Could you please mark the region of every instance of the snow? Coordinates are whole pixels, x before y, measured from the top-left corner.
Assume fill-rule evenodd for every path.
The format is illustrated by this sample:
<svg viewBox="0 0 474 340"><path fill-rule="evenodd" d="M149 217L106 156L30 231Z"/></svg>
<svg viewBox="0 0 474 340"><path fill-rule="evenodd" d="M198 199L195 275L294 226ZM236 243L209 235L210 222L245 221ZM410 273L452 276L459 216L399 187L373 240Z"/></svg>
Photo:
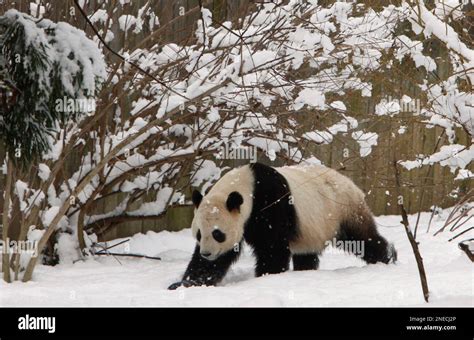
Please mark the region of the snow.
<svg viewBox="0 0 474 340"><path fill-rule="evenodd" d="M455 173L456 169L463 169L471 163L474 158L474 145L471 145L468 150L466 146L458 144L451 144L442 146L439 151L426 158L417 160L400 162L400 164L409 170L420 167L423 165L438 163L442 166L449 166L451 171Z"/></svg>
<svg viewBox="0 0 474 340"><path fill-rule="evenodd" d="M421 41L413 41L405 35L401 35L397 37L396 44L399 48L396 55L397 59L401 62L405 55L410 55L414 62L417 68L423 66L425 67L427 71L436 71L436 63L431 57L423 55L422 51L423 49L423 45Z"/></svg>
<svg viewBox="0 0 474 340"><path fill-rule="evenodd" d="M222 170L211 160L203 160L199 165L199 166L194 173L192 180L192 185L195 187L199 187L204 183L201 189L202 192L206 192L208 188L212 185L212 183L220 178ZM206 179L209 179L209 181L205 182Z"/></svg>
<svg viewBox="0 0 474 340"><path fill-rule="evenodd" d="M57 76L60 81L66 94L76 99L84 98L95 93L97 89L98 82L105 80L107 73L103 55L101 51L93 41L87 38L85 32L64 22L55 23L47 19L38 20L10 8L4 16L13 22L17 22L23 26L25 34L25 48L44 50L46 60L44 70L38 73L40 87L48 100L53 91L53 82ZM35 70L30 60L25 59L23 67ZM53 65L57 65L57 70L54 70ZM80 81L76 78L80 76Z"/></svg>
<svg viewBox="0 0 474 340"><path fill-rule="evenodd" d="M41 180L45 181L49 178L50 172L51 172L49 167L44 163L40 163L38 166L38 176Z"/></svg>
<svg viewBox="0 0 474 340"><path fill-rule="evenodd" d="M456 180L461 180L474 178L474 173L467 169L460 169L458 172L458 174L455 179Z"/></svg>
<svg viewBox="0 0 474 340"><path fill-rule="evenodd" d="M20 210L23 211L26 209L27 205L23 200L26 192L28 191L28 184L20 180L17 180L15 186L15 188L16 194L20 201Z"/></svg>
<svg viewBox="0 0 474 340"><path fill-rule="evenodd" d="M383 115L387 115L392 116L399 113L400 111L400 106L398 102L396 101L387 101L386 99L382 99L380 103L375 106L375 114L380 116Z"/></svg>
<svg viewBox="0 0 474 340"><path fill-rule="evenodd" d="M378 135L379 134L371 132L365 133L361 131L356 131L352 133L352 137L357 141L360 146L360 153L361 157L365 157L369 155L372 151L372 146L377 145Z"/></svg>
<svg viewBox="0 0 474 340"><path fill-rule="evenodd" d="M60 233L57 242L55 246L59 259L60 263L71 263L77 258L78 254L78 248L76 247L77 241L77 236L66 233Z"/></svg>
<svg viewBox="0 0 474 340"><path fill-rule="evenodd" d="M45 212L43 216L42 221L45 226L49 226L53 219L54 219L60 208L59 206L52 206Z"/></svg>
<svg viewBox="0 0 474 340"><path fill-rule="evenodd" d="M328 144L332 142L335 135L339 133L344 133L351 129L357 128L358 124L357 120L351 117L341 114L343 118L340 122L334 124L326 129L328 131L321 131L317 130L309 132L303 134L303 138L314 141L315 143L322 144ZM346 110L345 106L341 101L331 103L331 107L332 107L338 110ZM368 135L368 137L373 138Z"/></svg>
<svg viewBox="0 0 474 340"><path fill-rule="evenodd" d="M40 5L36 3L30 2L29 7L30 11L30 15L34 17L41 18L42 18L46 11L46 10L45 6Z"/></svg>
<svg viewBox="0 0 474 340"><path fill-rule="evenodd" d="M209 110L209 113L207 115L207 119L212 122L215 122L219 120L220 118L219 112L218 112L217 108L213 107L212 106Z"/></svg>
<svg viewBox="0 0 474 340"><path fill-rule="evenodd" d="M339 101L335 101L331 103L330 106L331 107L337 110L344 111L346 111L347 110L345 104L343 102Z"/></svg>
<svg viewBox="0 0 474 340"><path fill-rule="evenodd" d="M412 13L410 20L413 28L420 25L417 24L417 20L421 19L424 23L423 32L426 38L430 38L432 34L442 41L446 43L447 47L453 50L468 60L467 65L471 67L474 63L474 51L465 45L461 40L458 35L450 25L446 25L442 20L428 10L425 6L423 2L420 2L419 7L420 13ZM472 82L474 80L474 76L470 72L468 75Z"/></svg>
<svg viewBox="0 0 474 340"><path fill-rule="evenodd" d="M383 264L367 265L356 257L331 248L325 251L320 260L320 269L312 271L289 272L255 278L253 272L254 260L247 245L240 260L232 267L222 283L215 287L181 288L175 291L167 291L168 285L180 279L191 256L195 243L188 228L179 232L151 232L134 235L128 242L113 248L114 252L128 252L161 257L161 261L123 257L101 256L72 264L63 263L53 267L38 265L32 281L27 283L15 282L11 284L0 281L0 306L232 306L425 306L473 306L473 277L472 264L465 254L457 248L457 243L447 241L453 234L445 231L434 238L433 233L441 227L450 212L445 210L440 216L433 219L430 234L426 233L426 226L430 218L430 213L422 213L417 238L424 261L430 290L430 303L426 304L423 299L415 259L403 228L400 223L400 216L384 216L376 218L382 235L395 244L398 254L398 264ZM118 239L107 243L110 247L124 239ZM411 224L415 223L417 215L411 215L409 219ZM66 245L71 240L66 237L60 241ZM472 237L472 231L458 240Z"/></svg>
<svg viewBox="0 0 474 340"><path fill-rule="evenodd" d="M305 104L309 106L318 108L323 109L325 106L325 95L317 89L306 88L300 91L298 96L295 101L294 107L295 111L301 109Z"/></svg>
<svg viewBox="0 0 474 340"><path fill-rule="evenodd" d="M140 32L142 28L142 24L141 20L137 20L136 16L130 15L121 15L118 20L120 29L123 31L128 31L131 27L135 25L135 28L133 32L136 33Z"/></svg>
<svg viewBox="0 0 474 340"><path fill-rule="evenodd" d="M349 128L355 128L358 124L356 120L350 117L344 116L343 120L327 128L327 131L319 131L317 130L305 133L303 135L304 138L311 140L319 144L327 144L332 142L334 136L338 133L343 132L347 132ZM343 104L340 101L339 103Z"/></svg>
<svg viewBox="0 0 474 340"><path fill-rule="evenodd" d="M472 0L435 0L436 7L434 13L437 17L441 18L446 19L446 17L451 16L455 19L460 19L463 13L461 9L465 5L469 4Z"/></svg>
<svg viewBox="0 0 474 340"><path fill-rule="evenodd" d="M143 203L139 209L133 211L128 213L128 215L133 216L149 216L158 215L165 211L165 210L173 192L173 189L169 187L163 187L158 193L155 201L151 202Z"/></svg>
<svg viewBox="0 0 474 340"><path fill-rule="evenodd" d="M103 24L107 21L108 17L107 11L104 9L98 9L94 14L89 17L89 18L92 23L96 23L99 22Z"/></svg>

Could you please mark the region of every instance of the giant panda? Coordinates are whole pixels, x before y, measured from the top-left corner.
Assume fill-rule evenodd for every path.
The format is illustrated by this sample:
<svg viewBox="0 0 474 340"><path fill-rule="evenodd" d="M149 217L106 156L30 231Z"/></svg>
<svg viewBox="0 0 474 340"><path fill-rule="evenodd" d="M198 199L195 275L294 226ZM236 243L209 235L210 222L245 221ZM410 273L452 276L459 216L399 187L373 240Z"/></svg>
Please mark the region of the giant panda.
<svg viewBox="0 0 474 340"><path fill-rule="evenodd" d="M323 166L296 166L275 168L259 163L253 163L230 171L221 178L204 197L196 189L191 196L195 208L195 213L192 223L192 233L197 242L193 255L181 281L172 284L168 289L193 286L214 285L222 280L232 263L238 259L244 241L252 247L256 260L255 275L259 276L287 271L292 258L294 270L309 270L318 268L319 256L329 241L363 241L364 245L363 260L370 264L380 262L387 264L396 260L396 250L378 232L371 212L365 202L363 192L348 178L334 170Z"/></svg>

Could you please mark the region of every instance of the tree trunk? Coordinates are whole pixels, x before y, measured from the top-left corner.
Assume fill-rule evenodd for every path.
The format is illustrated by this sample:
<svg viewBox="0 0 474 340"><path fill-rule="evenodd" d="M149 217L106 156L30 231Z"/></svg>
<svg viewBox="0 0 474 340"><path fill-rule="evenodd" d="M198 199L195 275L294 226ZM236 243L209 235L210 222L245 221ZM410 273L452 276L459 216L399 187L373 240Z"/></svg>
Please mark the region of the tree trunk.
<svg viewBox="0 0 474 340"><path fill-rule="evenodd" d="M2 234L3 238L3 246L2 263L3 277L5 281L9 283L11 282L10 271L10 267L9 240L8 236L9 228L9 215L11 195L12 179L14 171L14 167L13 163L10 158L8 158L7 169L7 174L5 187L4 191L3 214L2 218L3 230Z"/></svg>

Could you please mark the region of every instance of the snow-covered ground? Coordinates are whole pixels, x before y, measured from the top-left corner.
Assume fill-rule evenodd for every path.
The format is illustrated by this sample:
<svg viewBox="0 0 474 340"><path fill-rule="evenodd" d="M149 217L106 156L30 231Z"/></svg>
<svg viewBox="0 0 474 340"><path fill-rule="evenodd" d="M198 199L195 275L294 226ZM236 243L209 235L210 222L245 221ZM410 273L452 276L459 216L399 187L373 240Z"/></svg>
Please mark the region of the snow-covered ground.
<svg viewBox="0 0 474 340"><path fill-rule="evenodd" d="M255 278L253 274L253 258L247 246L241 258L231 269L222 283L216 287L181 288L175 291L166 290L167 286L180 278L190 258L194 244L190 231L137 234L129 241L129 252L161 257L162 261L121 257L101 256L95 259L52 267L38 265L32 282L7 284L0 280L0 306L7 306L473 306L473 267L467 256L458 249L457 242L446 241L454 234L446 232L434 237L424 231L429 217L429 213L423 213L418 238L425 263L431 296L430 304L424 303L415 260L403 228L399 223L400 216L385 216L377 218L380 232L397 247L399 263L388 265L380 264L368 265L353 256L331 249L321 256L320 270L299 272L291 271L281 274ZM432 232L437 230L444 222L437 219L431 227ZM125 244L114 248L115 253L126 250ZM468 233L458 239L474 237ZM415 223L416 215L410 217L410 222ZM121 240L114 240L111 245Z"/></svg>

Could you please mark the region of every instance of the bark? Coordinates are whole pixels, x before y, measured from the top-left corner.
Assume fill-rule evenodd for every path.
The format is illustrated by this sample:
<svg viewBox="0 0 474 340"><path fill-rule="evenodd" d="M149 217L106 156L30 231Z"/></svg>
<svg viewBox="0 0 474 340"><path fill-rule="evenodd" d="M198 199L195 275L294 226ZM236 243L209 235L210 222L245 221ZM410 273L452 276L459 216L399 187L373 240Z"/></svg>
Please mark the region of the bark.
<svg viewBox="0 0 474 340"><path fill-rule="evenodd" d="M14 171L12 159L8 158L7 169L7 173L6 182L4 190L4 199L2 220L3 228L3 246L2 263L3 277L5 281L9 283L11 282L10 269L10 255L8 251L9 241L8 237L9 227L9 215L11 195L12 181L13 173Z"/></svg>

